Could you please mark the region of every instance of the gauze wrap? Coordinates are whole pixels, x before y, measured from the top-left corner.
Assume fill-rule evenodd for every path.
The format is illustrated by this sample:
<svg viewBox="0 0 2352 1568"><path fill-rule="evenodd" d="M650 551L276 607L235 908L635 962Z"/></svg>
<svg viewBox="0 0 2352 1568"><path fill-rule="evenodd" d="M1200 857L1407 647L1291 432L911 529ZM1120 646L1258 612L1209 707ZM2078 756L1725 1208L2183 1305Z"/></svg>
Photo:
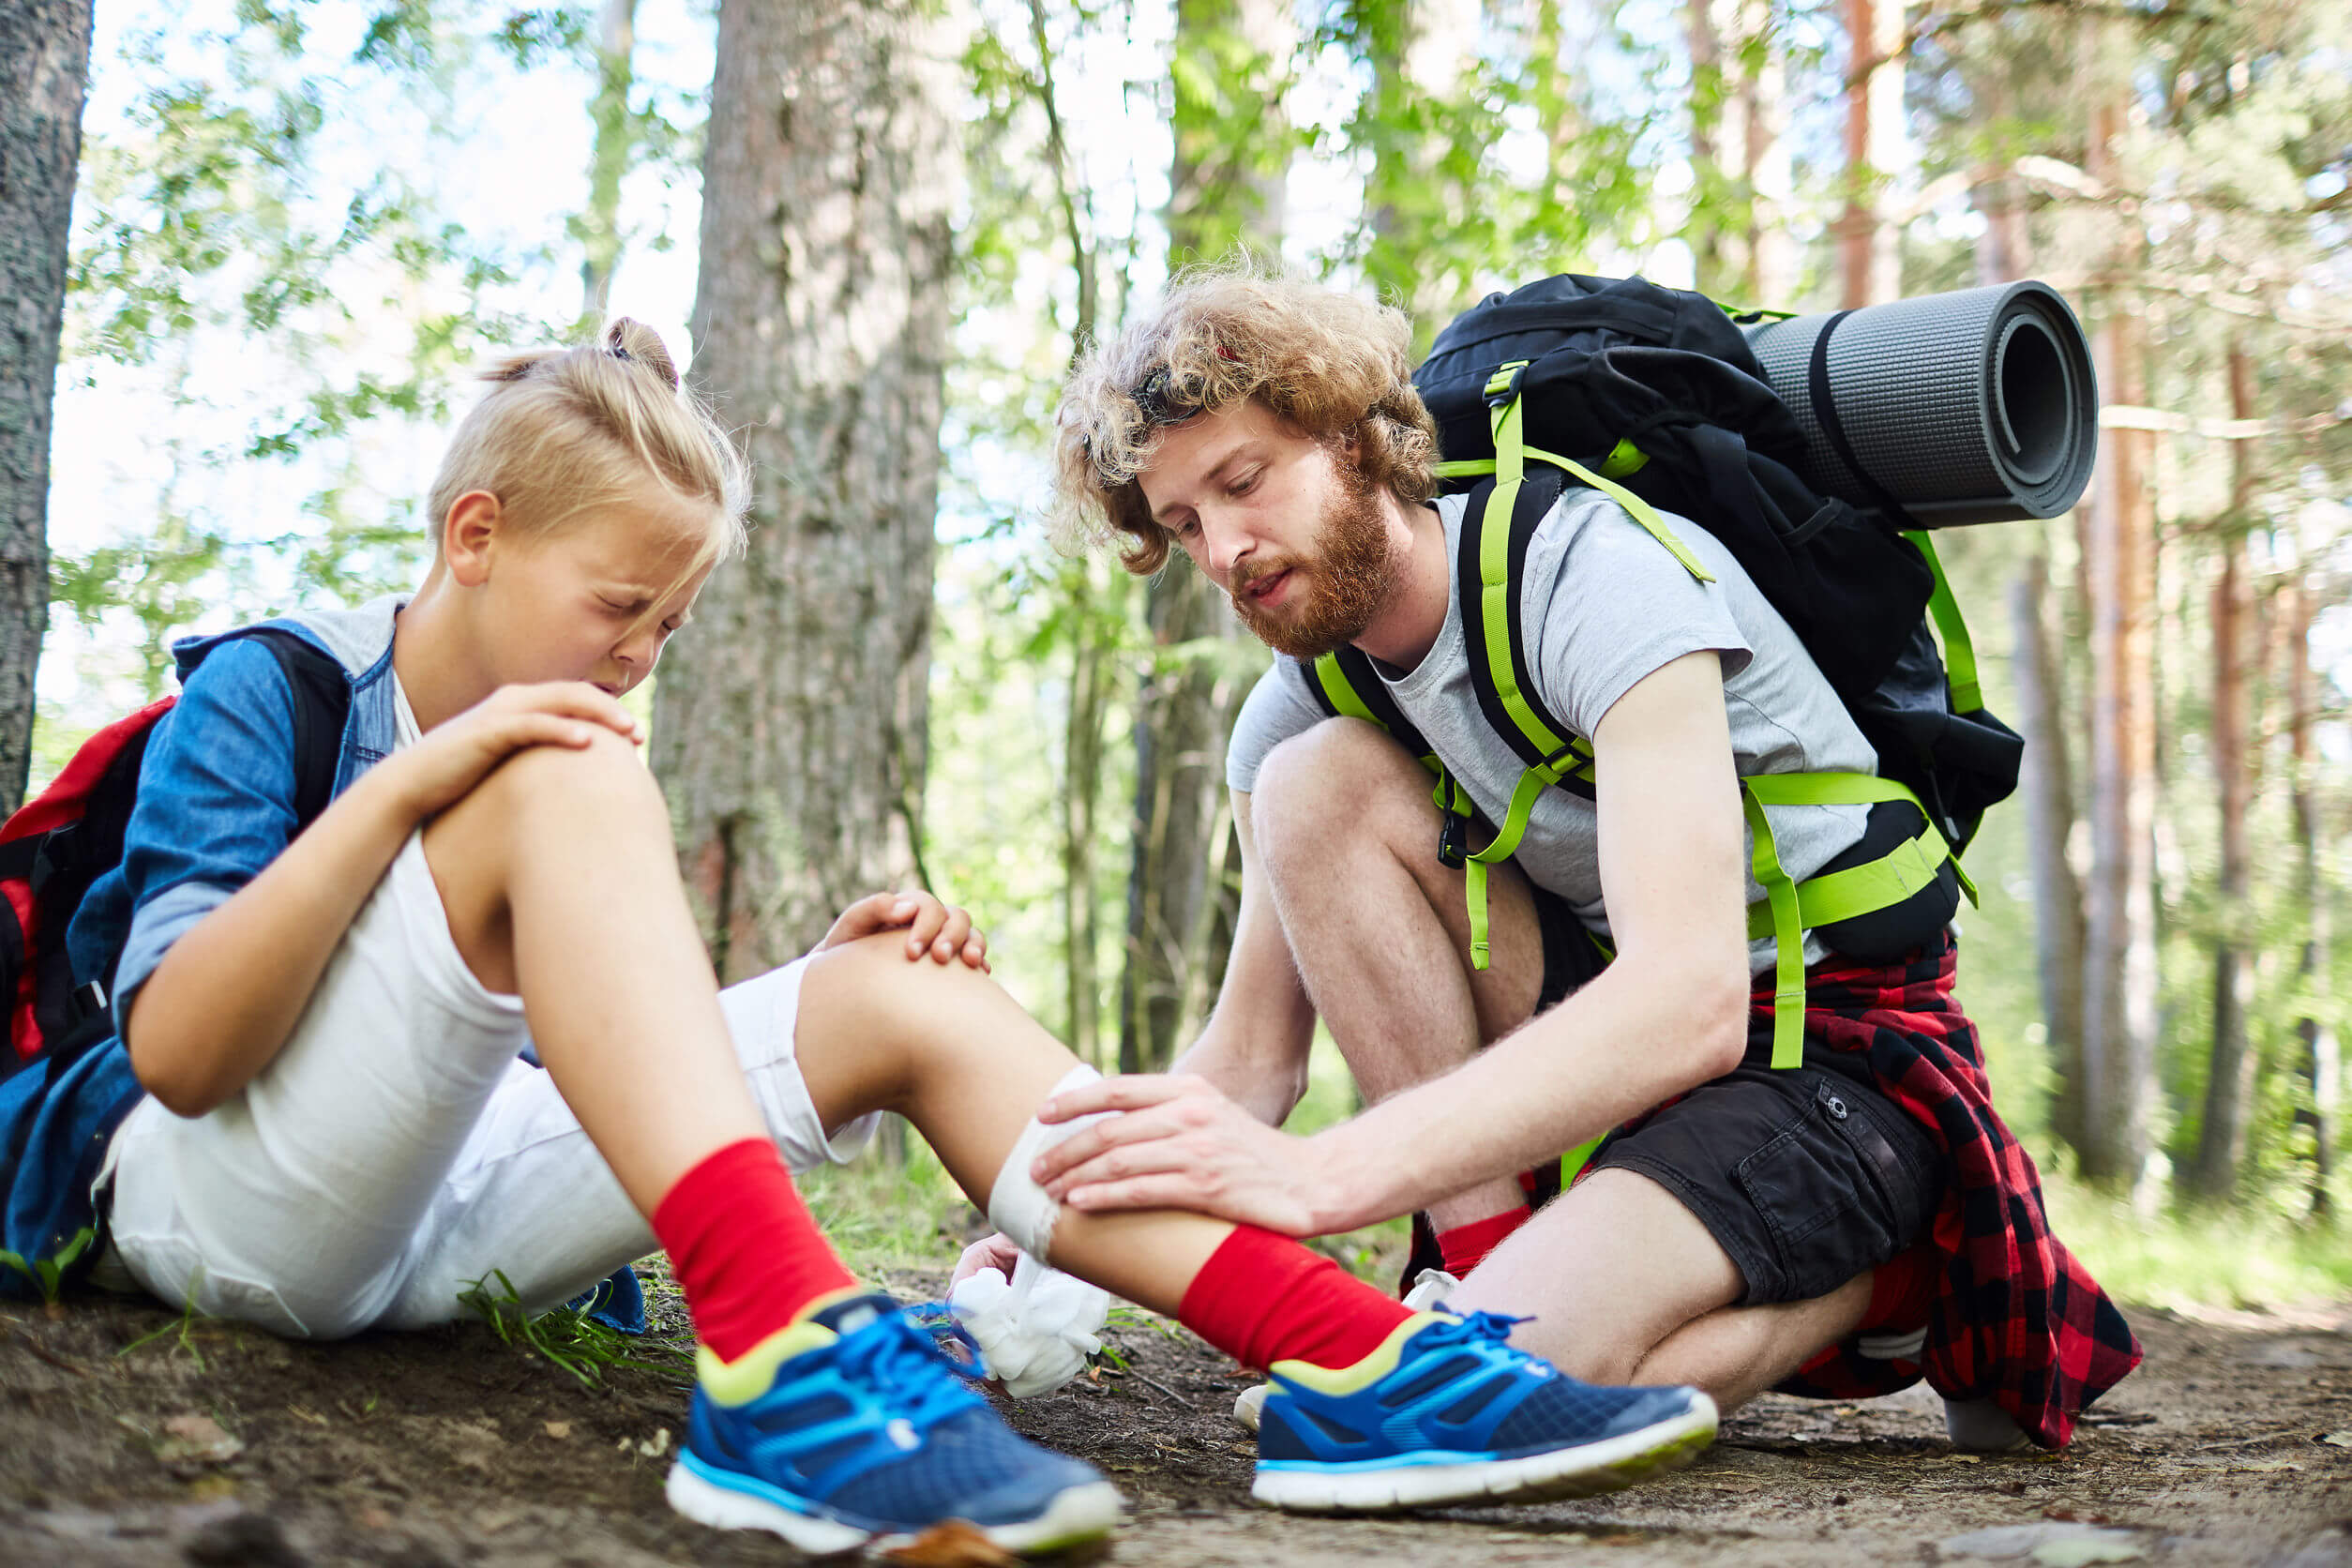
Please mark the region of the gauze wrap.
<svg viewBox="0 0 2352 1568"><path fill-rule="evenodd" d="M1031 1177L1030 1169L1039 1153L1115 1112L1103 1112L1050 1125L1032 1118L1008 1154L991 1189L988 1212L991 1223L1026 1253L1042 1262L1050 1261L1050 1239L1062 1205ZM1048 1098L1100 1079L1100 1073L1080 1063L1055 1084Z"/></svg>
<svg viewBox="0 0 2352 1568"><path fill-rule="evenodd" d="M1001 1381L1008 1395L1023 1398L1054 1392L1083 1371L1089 1355L1102 1347L1097 1334L1108 1318L1109 1294L1074 1276L1047 1267L1023 1252L1009 1283L1003 1274L989 1268L959 1283L949 1300L956 1318L980 1346L989 1374Z"/></svg>

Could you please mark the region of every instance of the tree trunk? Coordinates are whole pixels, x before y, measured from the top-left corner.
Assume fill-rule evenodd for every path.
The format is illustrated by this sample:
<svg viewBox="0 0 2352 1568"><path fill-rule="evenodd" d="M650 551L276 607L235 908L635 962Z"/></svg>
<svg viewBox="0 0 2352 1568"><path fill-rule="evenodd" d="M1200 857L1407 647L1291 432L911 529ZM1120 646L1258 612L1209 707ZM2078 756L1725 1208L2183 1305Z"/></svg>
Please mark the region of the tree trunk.
<svg viewBox="0 0 2352 1568"><path fill-rule="evenodd" d="M1783 309L1792 306L1801 272L1800 257L1789 219L1794 195L1792 158L1788 144L1787 44L1773 0L1743 0L1741 9L1742 37L1750 45L1743 57L1739 100L1743 123L1743 178L1746 204L1744 245L1744 304Z"/></svg>
<svg viewBox="0 0 2352 1568"><path fill-rule="evenodd" d="M852 897L919 875L934 542L956 158L947 118L951 50L908 9L862 0L724 0L705 156L695 369L757 465L749 559L716 574L656 688L656 764L668 788L686 870L722 975L754 974L807 949Z"/></svg>
<svg viewBox="0 0 2352 1568"><path fill-rule="evenodd" d="M627 171L635 140L627 103L633 83L633 26L636 0L603 0L599 8L596 54L598 83L591 107L593 140L589 200L577 223L583 250L581 317L590 322L599 321L606 311L611 279L623 249L619 219L622 181Z"/></svg>
<svg viewBox="0 0 2352 1568"><path fill-rule="evenodd" d="M1882 189L1901 152L1904 105L1904 64L1898 53L1903 37L1903 8L1898 0L1843 0L1848 43L1846 94L1846 201L1836 224L1843 308L1851 309L1897 298L1901 290L1899 233L1882 220Z"/></svg>
<svg viewBox="0 0 2352 1568"><path fill-rule="evenodd" d="M2317 707L2316 686L2310 647L2314 610L2312 592L2303 579L2306 565L2298 560L2295 576L2281 592L2288 661L2286 675L2292 810L2296 841L2295 890L2309 922L2298 964L2299 1016L2297 1025L2310 1102L2297 1111L2297 1122L2310 1128L2314 1141L2310 1207L2314 1217L2332 1218L2333 1199L2330 1189L2340 1134L2338 1115L2343 1091L2343 1065L2340 1041L2329 1020L2329 990L2334 881L2325 873L2313 731Z"/></svg>
<svg viewBox="0 0 2352 1568"><path fill-rule="evenodd" d="M2251 607L2244 531L2254 503L2254 468L2248 442L2233 443L2234 479L2231 510L2220 538L2220 561L2209 616L2214 653L2211 753L2218 789L2221 859L2209 1079L2192 1185L2203 1196L2220 1200L2233 1198L2244 1158L2258 1056L2250 1048L2248 1017L2253 979L2249 816L2253 797L2251 684L2246 647ZM2230 343L2228 369L2233 419L2254 419L2251 359L2242 336Z"/></svg>
<svg viewBox="0 0 2352 1568"><path fill-rule="evenodd" d="M49 561L45 530L53 397L93 18L91 0L10 0L0 11L0 298L9 305L0 322L0 816L15 809L26 787L35 709L35 676L47 620Z"/></svg>
<svg viewBox="0 0 2352 1568"><path fill-rule="evenodd" d="M2058 1083L2052 1115L2053 1131L2072 1148L2082 1145L2084 1099L2083 1027L2085 932L2082 890L2066 853L2075 817L2063 696L2061 644L2052 632L2046 557L2037 552L2012 584L2011 601L2017 653L2013 662L2026 743L2023 783L2038 942L2041 1002Z"/></svg>
<svg viewBox="0 0 2352 1568"><path fill-rule="evenodd" d="M1231 921L1217 914L1231 832L1224 788L1224 749L1243 689L1226 674L1231 661L1209 644L1244 638L1225 596L1187 562L1177 559L1147 583L1144 615L1153 659L1137 693L1136 772L1119 1061L1122 1071L1153 1071L1166 1065L1200 1019L1223 977ZM1289 8L1274 0L1180 0L1176 47L1181 59L1175 73L1174 147L1168 214L1172 255L1216 256L1238 240L1268 253L1278 249L1287 160L1263 161L1260 148L1284 144L1276 84L1286 74L1296 28ZM1205 100L1196 89L1205 82L1232 96Z"/></svg>

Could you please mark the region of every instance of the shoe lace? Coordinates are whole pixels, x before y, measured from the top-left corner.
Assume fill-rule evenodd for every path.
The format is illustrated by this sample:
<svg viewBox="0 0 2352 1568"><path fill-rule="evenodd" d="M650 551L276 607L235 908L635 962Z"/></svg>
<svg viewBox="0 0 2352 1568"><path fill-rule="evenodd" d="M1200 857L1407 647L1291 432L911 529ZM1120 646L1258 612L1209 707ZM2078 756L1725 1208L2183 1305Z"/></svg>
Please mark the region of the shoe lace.
<svg viewBox="0 0 2352 1568"><path fill-rule="evenodd" d="M1511 1329L1516 1324L1533 1320L1531 1317L1513 1316L1490 1312L1475 1311L1440 1323L1424 1331L1423 1339L1428 1346L1507 1344Z"/></svg>
<svg viewBox="0 0 2352 1568"><path fill-rule="evenodd" d="M881 1321L838 1342L837 1364L844 1377L884 1393L901 1415L920 1425L943 1418L982 1399L964 1383L957 1364L925 1332L894 1312Z"/></svg>

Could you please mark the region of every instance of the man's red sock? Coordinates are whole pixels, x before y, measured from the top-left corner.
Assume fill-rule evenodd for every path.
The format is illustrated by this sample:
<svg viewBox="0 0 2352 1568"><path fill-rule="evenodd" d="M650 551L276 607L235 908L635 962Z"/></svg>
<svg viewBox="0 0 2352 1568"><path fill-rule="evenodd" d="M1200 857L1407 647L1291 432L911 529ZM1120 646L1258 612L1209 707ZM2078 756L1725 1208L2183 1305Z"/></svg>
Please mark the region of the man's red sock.
<svg viewBox="0 0 2352 1568"><path fill-rule="evenodd" d="M1181 1304L1179 1319L1205 1340L1246 1366L1263 1368L1277 1360L1303 1360L1316 1365L1335 1368L1351 1365L1378 1348L1401 1322L1413 1316L1397 1302L1346 1272L1336 1263L1273 1232L1246 1225L1237 1227L1195 1276Z"/></svg>
<svg viewBox="0 0 2352 1568"><path fill-rule="evenodd" d="M814 1298L858 1283L833 1252L799 1196L776 1148L764 1138L746 1138L716 1151L680 1178L656 1206L650 1224L668 1255L701 1341L723 1361L733 1361L786 1325Z"/></svg>
<svg viewBox="0 0 2352 1568"><path fill-rule="evenodd" d="M1531 1211L1524 1204L1485 1218L1437 1233L1436 1240L1442 1255L1444 1270L1458 1279L1466 1277L1498 1245L1531 1217Z"/></svg>

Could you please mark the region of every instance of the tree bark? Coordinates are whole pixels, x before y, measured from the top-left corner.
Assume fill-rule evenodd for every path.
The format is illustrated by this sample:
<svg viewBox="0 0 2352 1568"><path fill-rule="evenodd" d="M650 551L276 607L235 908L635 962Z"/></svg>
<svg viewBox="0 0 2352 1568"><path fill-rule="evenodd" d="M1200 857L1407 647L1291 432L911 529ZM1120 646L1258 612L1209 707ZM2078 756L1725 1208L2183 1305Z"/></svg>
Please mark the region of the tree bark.
<svg viewBox="0 0 2352 1568"><path fill-rule="evenodd" d="M2052 633L2046 557L2037 552L2011 585L2011 606L2017 650L2014 665L2026 745L2023 781L2039 954L2040 995L2058 1086L2052 1111L2053 1131L2071 1147L2081 1147L2085 1083L2083 1040L2085 929L2082 891L2067 853L2075 816L2065 713L2061 643Z"/></svg>
<svg viewBox="0 0 2352 1568"><path fill-rule="evenodd" d="M724 0L706 148L695 369L756 462L750 557L716 574L656 688L655 762L668 788L687 877L722 976L751 975L807 949L852 897L919 875L934 542L956 158L947 115L952 50L913 10L867 0Z"/></svg>
<svg viewBox="0 0 2352 1568"><path fill-rule="evenodd" d="M9 303L0 325L0 816L20 804L27 780L35 710L35 679L49 604L46 518L54 388L93 20L91 0L14 0L0 8L0 299Z"/></svg>
<svg viewBox="0 0 2352 1568"><path fill-rule="evenodd" d="M1903 8L1898 0L1843 0L1848 43L1846 98L1846 203L1836 225L1843 309L1855 309L1897 298L1901 290L1899 232L1883 221L1881 191L1901 150L1904 100Z"/></svg>
<svg viewBox="0 0 2352 1568"><path fill-rule="evenodd" d="M2092 664L2091 828L2093 862L2088 897L2084 1172L2094 1179L2122 1184L2144 1201L2152 1148L2157 980L2153 873L2156 778L2154 637L2156 559L2152 494L2147 478L2153 449L2150 431L2103 430L2086 534ZM2111 291L2096 344L2098 381L2106 401L2135 405L2147 402L2146 330L2137 297L2127 288ZM2120 85L2095 88L2087 172L2099 180L2113 178L2127 99ZM2130 279L2144 262L2143 246L2127 232L2115 245L2115 271ZM2085 65L2095 68L2100 59L2096 22L2086 23Z"/></svg>
<svg viewBox="0 0 2352 1568"><path fill-rule="evenodd" d="M2330 1185L2337 1159L2343 1079L2342 1046L2329 1019L2329 992L2334 887L2325 867L2313 732L2318 703L2310 643L2314 613L2314 596L2303 578L2306 565L2298 560L2295 576L2281 591L2288 664L2286 672L2291 799L2296 842L2295 888L2308 923L2298 964L2299 1003L2296 1030L2303 1059L2309 1102L2298 1110L2297 1122L2310 1128L2314 1142L2310 1207L2314 1217L2332 1218L2335 1209Z"/></svg>
<svg viewBox="0 0 2352 1568"><path fill-rule="evenodd" d="M2218 890L2212 1028L2204 1112L2191 1184L2204 1197L2224 1200L2234 1197L2244 1159L2258 1058L2250 1048L2248 1020L2253 979L2250 843L2247 820L2254 793L2250 665L2246 651L2251 607L2244 532L2254 503L2254 474L2249 442L2233 443L2234 481L2230 514L2222 532L2210 617L2214 658L2211 751L2218 792L2221 864ZM2233 418L2254 418L2252 360L2241 336L2229 346L2228 371Z"/></svg>
<svg viewBox="0 0 2352 1568"><path fill-rule="evenodd" d="M1136 769L1119 1058L1122 1071L1157 1071L1195 1030L1222 979L1230 940L1230 914L1221 914L1231 826L1224 801L1224 749L1244 689L1229 676L1229 661L1208 644L1244 638L1225 596L1186 562L1177 559L1146 584L1145 619L1152 657L1137 693ZM1289 8L1274 0L1180 0L1176 49L1195 61L1175 72L1174 150L1168 217L1172 255L1215 255L1238 241L1268 253L1279 248L1287 158L1269 163L1252 149L1283 140L1279 96L1269 89L1285 74L1296 30ZM1236 91L1241 102L1203 101L1195 92L1203 81Z"/></svg>
<svg viewBox="0 0 2352 1568"><path fill-rule="evenodd" d="M621 187L635 143L627 102L633 83L633 27L636 0L603 0L599 8L596 55L598 85L591 105L593 134L589 199L576 228L583 249L581 317L590 322L599 321L606 311L611 279L624 248L619 222Z"/></svg>

